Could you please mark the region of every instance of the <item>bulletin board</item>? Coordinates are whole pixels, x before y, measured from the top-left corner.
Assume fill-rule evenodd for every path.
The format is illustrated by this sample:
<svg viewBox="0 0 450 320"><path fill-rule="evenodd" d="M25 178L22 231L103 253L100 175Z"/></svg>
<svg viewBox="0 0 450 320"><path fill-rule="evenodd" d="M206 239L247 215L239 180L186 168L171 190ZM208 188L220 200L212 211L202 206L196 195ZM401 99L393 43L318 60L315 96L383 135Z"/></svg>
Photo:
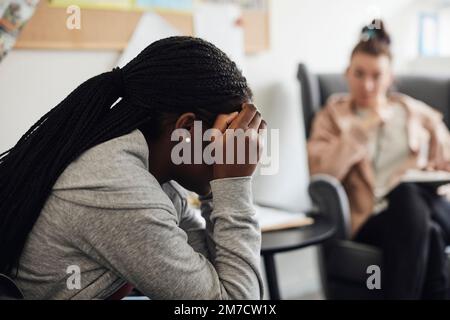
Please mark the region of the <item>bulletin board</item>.
<svg viewBox="0 0 450 320"><path fill-rule="evenodd" d="M81 29L75 29L71 30L65 27L68 14L64 8L50 6L47 0L41 0L33 16L23 29L16 43L14 48L33 49L108 49L121 50L125 49L142 14L142 11L132 11L87 9L83 8L81 17L82 25ZM244 29L245 53L255 53L269 49L269 15L267 10L243 10L242 23ZM183 13L166 11L156 12L184 35L194 35L192 13Z"/></svg>

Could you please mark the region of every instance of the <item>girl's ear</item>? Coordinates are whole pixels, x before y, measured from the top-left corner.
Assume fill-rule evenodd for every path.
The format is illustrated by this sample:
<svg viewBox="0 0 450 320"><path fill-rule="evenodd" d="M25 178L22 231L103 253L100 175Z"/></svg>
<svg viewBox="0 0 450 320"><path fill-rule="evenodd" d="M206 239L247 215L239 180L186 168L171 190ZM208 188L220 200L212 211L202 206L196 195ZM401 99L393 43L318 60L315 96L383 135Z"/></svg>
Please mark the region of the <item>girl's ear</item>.
<svg viewBox="0 0 450 320"><path fill-rule="evenodd" d="M178 117L177 121L176 119L175 128L173 129L185 129L189 131L191 131L192 128L193 130L194 122L196 118L195 114L191 112L187 112L189 113L184 113Z"/></svg>

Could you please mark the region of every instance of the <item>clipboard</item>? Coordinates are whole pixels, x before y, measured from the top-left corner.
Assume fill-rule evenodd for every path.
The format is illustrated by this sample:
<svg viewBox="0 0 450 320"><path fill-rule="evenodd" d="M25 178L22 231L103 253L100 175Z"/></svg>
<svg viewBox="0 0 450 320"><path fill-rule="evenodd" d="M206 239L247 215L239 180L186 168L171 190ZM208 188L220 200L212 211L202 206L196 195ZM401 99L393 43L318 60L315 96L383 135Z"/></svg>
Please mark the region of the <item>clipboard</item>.
<svg viewBox="0 0 450 320"><path fill-rule="evenodd" d="M438 188L443 185L450 184L450 172L442 171L434 171L420 170L415 169L411 170L408 170L404 175L401 180L401 182L408 183L414 183L422 185L433 188Z"/></svg>

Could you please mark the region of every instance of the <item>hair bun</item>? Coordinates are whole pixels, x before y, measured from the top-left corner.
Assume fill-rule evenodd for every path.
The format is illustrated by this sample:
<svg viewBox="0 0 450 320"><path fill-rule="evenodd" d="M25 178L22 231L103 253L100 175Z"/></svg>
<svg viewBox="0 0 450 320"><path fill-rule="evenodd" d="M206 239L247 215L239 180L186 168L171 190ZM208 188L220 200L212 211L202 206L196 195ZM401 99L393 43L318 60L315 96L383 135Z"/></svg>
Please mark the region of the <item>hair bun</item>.
<svg viewBox="0 0 450 320"><path fill-rule="evenodd" d="M385 28L383 21L380 19L374 19L371 23L363 28L361 32L361 40L364 41L374 40L378 41L383 42L388 45L392 44L391 43L391 39Z"/></svg>

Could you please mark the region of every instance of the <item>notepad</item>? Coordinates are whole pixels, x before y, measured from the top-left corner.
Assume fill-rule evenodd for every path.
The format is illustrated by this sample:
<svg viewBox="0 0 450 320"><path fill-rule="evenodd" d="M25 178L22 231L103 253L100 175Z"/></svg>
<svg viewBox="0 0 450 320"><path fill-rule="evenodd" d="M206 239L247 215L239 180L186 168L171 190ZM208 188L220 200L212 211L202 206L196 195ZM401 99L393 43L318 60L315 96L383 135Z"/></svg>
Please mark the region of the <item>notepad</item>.
<svg viewBox="0 0 450 320"><path fill-rule="evenodd" d="M430 171L413 169L407 171L404 175L401 181L404 182L410 182L424 184L437 187L442 186L440 185L450 184L450 172L442 171Z"/></svg>
<svg viewBox="0 0 450 320"><path fill-rule="evenodd" d="M314 223L314 220L310 217L306 216L306 214L302 212L295 212L260 206L255 204L256 217L260 225L262 233L263 232L273 231L277 230L293 228L310 225Z"/></svg>

